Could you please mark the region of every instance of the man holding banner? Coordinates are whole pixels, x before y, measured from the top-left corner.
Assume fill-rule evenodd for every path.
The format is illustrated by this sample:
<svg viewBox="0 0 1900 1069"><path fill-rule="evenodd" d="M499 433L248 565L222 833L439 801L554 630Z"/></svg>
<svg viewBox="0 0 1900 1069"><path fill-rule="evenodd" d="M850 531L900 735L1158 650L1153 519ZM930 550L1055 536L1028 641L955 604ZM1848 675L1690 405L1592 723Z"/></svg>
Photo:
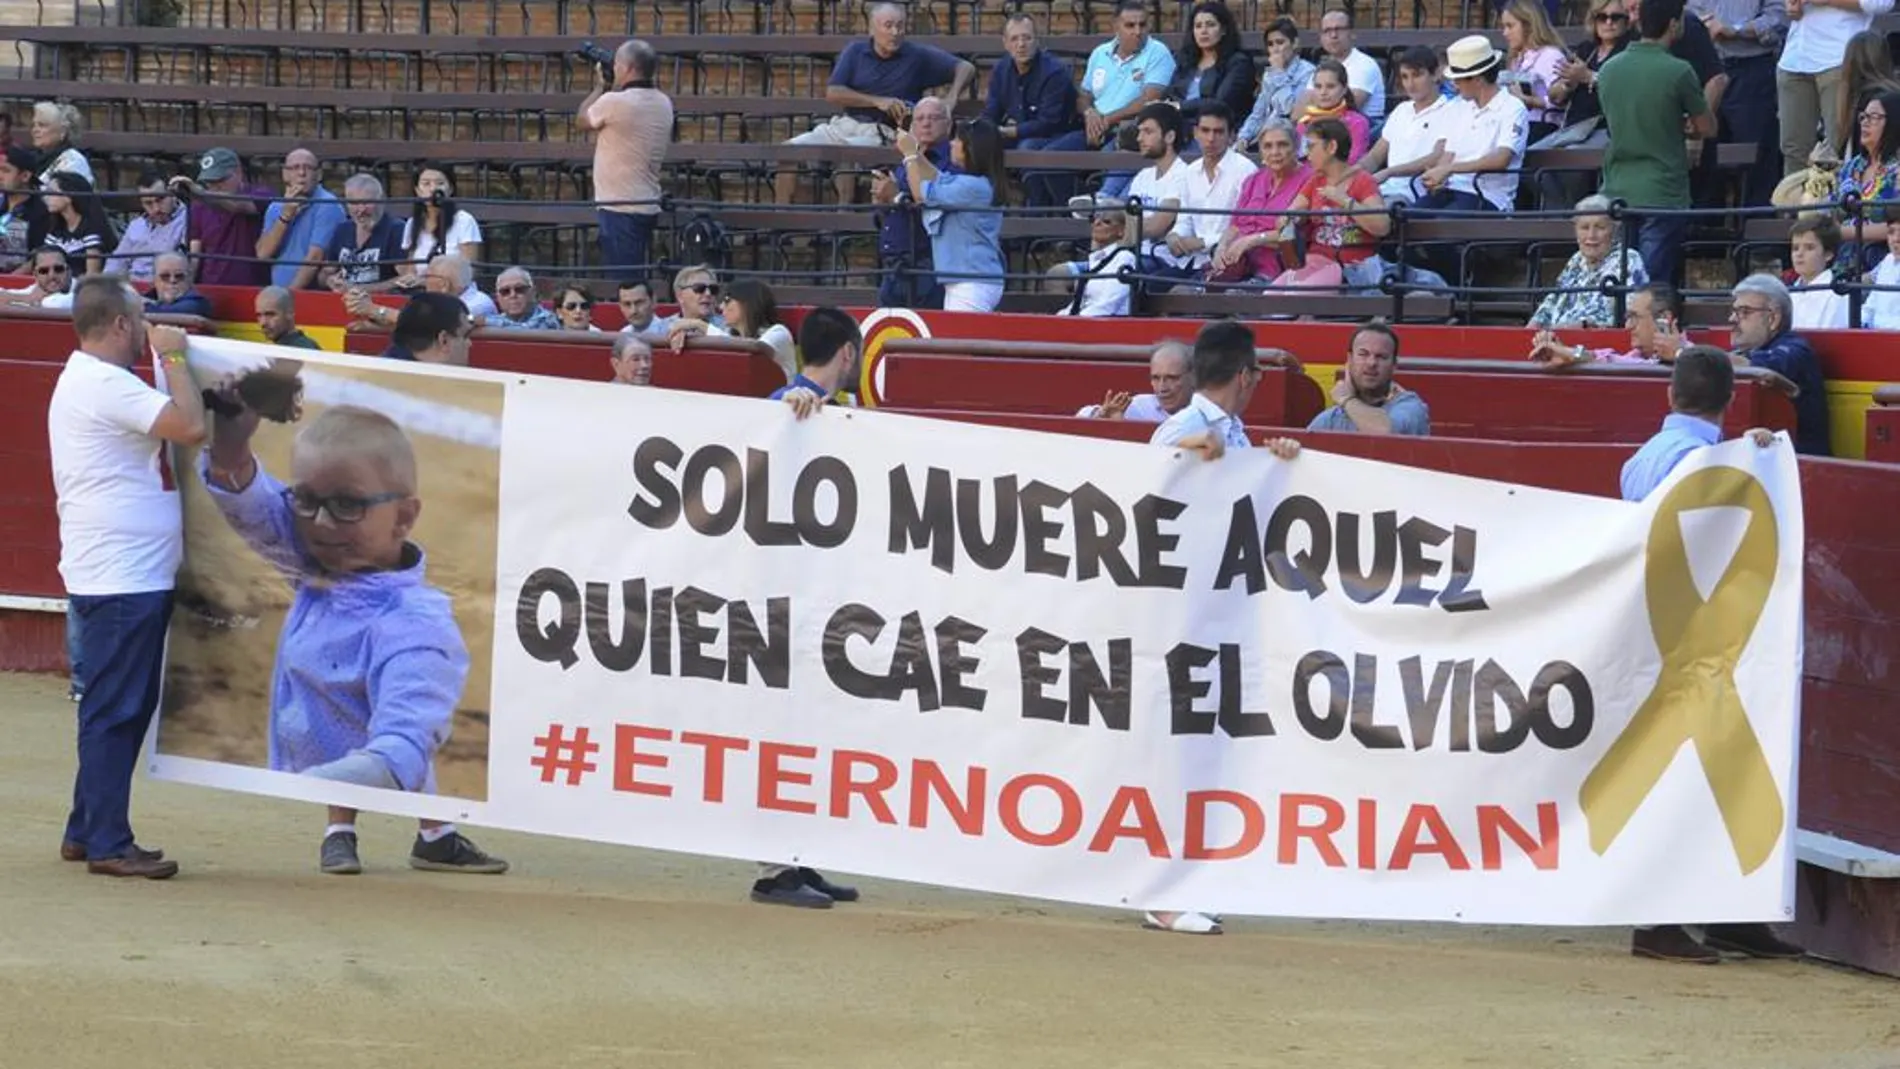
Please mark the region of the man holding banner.
<svg viewBox="0 0 1900 1069"><path fill-rule="evenodd" d="M803 365L790 383L771 393L771 399L785 401L801 421L829 402L854 370L862 345L862 335L856 320L838 308L823 305L809 312L800 326L799 345ZM860 896L856 888L832 883L814 868L762 862L750 896L754 902L809 908L830 908L834 902L856 902Z"/></svg>
<svg viewBox="0 0 1900 1069"><path fill-rule="evenodd" d="M1196 389L1186 406L1167 418L1151 437L1151 444L1171 446L1201 454L1207 461L1221 458L1227 448L1251 448L1240 418L1261 378L1252 331L1234 319L1210 322L1197 334L1190 365ZM1184 934L1221 935L1220 917L1195 911L1150 911L1144 914L1144 928ZM1299 442L1277 437L1264 443L1276 458L1289 461L1299 454Z"/></svg>
<svg viewBox="0 0 1900 1069"><path fill-rule="evenodd" d="M1708 345L1695 345L1682 350L1674 363L1669 391L1672 413L1665 417L1662 428L1626 464L1620 477L1624 500L1642 501L1664 484L1678 465L1692 452L1720 442L1722 417L1733 397L1734 370L1729 354ZM1704 942L1697 942L1681 924L1637 927L1632 938L1633 955L1689 964L1719 964L1722 950L1772 960L1804 957L1803 948L1777 938L1766 923L1706 925ZM1770 448L1777 441L1770 430L1755 428L1745 434L1757 447Z"/></svg>
<svg viewBox="0 0 1900 1069"><path fill-rule="evenodd" d="M68 594L69 627L77 631L79 707L78 762L73 805L59 853L66 861L85 861L90 874L165 880L178 872L177 863L136 845L129 821L131 782L145 734L158 703L175 579L183 554L182 504L165 453L167 444L198 445L207 439L205 405L186 363L186 334L175 328L145 324L141 299L120 275L81 278L73 299L73 321L79 344L57 381L48 411L52 474L57 496L61 543L60 571ZM132 369L149 344L165 368L165 391L145 386Z"/></svg>

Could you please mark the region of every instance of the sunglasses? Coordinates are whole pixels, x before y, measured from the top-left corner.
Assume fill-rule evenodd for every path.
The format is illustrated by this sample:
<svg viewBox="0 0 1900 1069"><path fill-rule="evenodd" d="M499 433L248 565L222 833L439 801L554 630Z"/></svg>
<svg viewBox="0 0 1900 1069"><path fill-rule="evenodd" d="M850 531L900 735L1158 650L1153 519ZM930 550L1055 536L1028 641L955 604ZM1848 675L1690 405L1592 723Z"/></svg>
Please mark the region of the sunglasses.
<svg viewBox="0 0 1900 1069"><path fill-rule="evenodd" d="M189 277L186 273L180 272L161 272L156 275L157 281L172 282L184 281Z"/></svg>
<svg viewBox="0 0 1900 1069"><path fill-rule="evenodd" d="M1594 22L1603 23L1623 24L1629 22L1629 17L1627 14L1615 13L1599 13L1593 16Z"/></svg>
<svg viewBox="0 0 1900 1069"><path fill-rule="evenodd" d="M300 487L288 487L283 492L283 499L294 515L307 520L315 520L320 512L327 512L333 521L340 524L353 524L361 521L372 506L404 499L409 495L402 492L389 492L363 497L344 495L320 496Z"/></svg>
<svg viewBox="0 0 1900 1069"><path fill-rule="evenodd" d="M586 310L590 307L587 303L572 302L567 302L560 306L561 310L575 311Z"/></svg>
<svg viewBox="0 0 1900 1069"><path fill-rule="evenodd" d="M722 287L715 283L695 283L682 287L684 290L700 294L710 293L715 295L719 293Z"/></svg>
<svg viewBox="0 0 1900 1069"><path fill-rule="evenodd" d="M500 287L496 291L498 295L509 296L525 294L531 291L529 286L515 285L514 286Z"/></svg>

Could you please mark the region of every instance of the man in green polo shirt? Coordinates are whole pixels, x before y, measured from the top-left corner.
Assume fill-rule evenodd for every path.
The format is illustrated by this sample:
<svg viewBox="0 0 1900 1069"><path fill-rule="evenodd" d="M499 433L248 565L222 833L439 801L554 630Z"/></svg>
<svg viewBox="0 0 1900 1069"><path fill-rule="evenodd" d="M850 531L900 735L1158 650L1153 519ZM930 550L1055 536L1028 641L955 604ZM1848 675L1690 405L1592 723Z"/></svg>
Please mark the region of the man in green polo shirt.
<svg viewBox="0 0 1900 1069"><path fill-rule="evenodd" d="M1611 136L1603 161L1602 194L1637 209L1687 209L1691 206L1690 165L1685 139L1714 137L1717 127L1693 67L1668 52L1681 30L1685 0L1642 0L1639 18L1640 40L1602 66L1597 82L1600 105ZM1638 248L1651 279L1677 285L1682 244L1689 230L1688 217L1665 213L1640 213Z"/></svg>

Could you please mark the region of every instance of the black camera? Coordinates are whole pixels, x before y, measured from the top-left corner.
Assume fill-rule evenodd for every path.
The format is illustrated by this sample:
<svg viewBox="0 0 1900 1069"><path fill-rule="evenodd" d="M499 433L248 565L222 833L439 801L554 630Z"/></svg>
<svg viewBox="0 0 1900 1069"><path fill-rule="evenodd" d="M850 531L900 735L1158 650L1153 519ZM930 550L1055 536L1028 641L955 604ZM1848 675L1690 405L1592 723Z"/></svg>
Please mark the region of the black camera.
<svg viewBox="0 0 1900 1069"><path fill-rule="evenodd" d="M602 80L611 87L614 79L614 54L589 40L583 42L574 49L574 54L596 65L601 73Z"/></svg>

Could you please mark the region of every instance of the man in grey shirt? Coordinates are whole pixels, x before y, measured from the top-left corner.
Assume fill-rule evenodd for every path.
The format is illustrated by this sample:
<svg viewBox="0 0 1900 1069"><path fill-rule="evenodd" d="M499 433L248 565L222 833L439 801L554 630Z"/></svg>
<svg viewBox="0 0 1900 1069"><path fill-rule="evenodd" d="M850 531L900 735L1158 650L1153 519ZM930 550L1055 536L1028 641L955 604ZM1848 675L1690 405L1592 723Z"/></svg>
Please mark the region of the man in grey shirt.
<svg viewBox="0 0 1900 1069"><path fill-rule="evenodd" d="M1776 75L1776 59L1790 23L1784 0L1689 0L1687 14L1701 20L1713 41L1729 80L1717 110L1720 143L1751 143L1757 146L1756 163L1745 172L1744 204L1765 207L1782 173ZM1713 179L1716 156L1712 146L1706 151L1694 180L1694 188L1721 196Z"/></svg>
<svg viewBox="0 0 1900 1069"><path fill-rule="evenodd" d="M1430 434L1429 408L1421 397L1393 382L1399 353L1399 336L1389 327L1377 321L1362 326L1352 337L1345 373L1333 392L1334 404L1316 417L1308 426L1308 430L1425 436Z"/></svg>

